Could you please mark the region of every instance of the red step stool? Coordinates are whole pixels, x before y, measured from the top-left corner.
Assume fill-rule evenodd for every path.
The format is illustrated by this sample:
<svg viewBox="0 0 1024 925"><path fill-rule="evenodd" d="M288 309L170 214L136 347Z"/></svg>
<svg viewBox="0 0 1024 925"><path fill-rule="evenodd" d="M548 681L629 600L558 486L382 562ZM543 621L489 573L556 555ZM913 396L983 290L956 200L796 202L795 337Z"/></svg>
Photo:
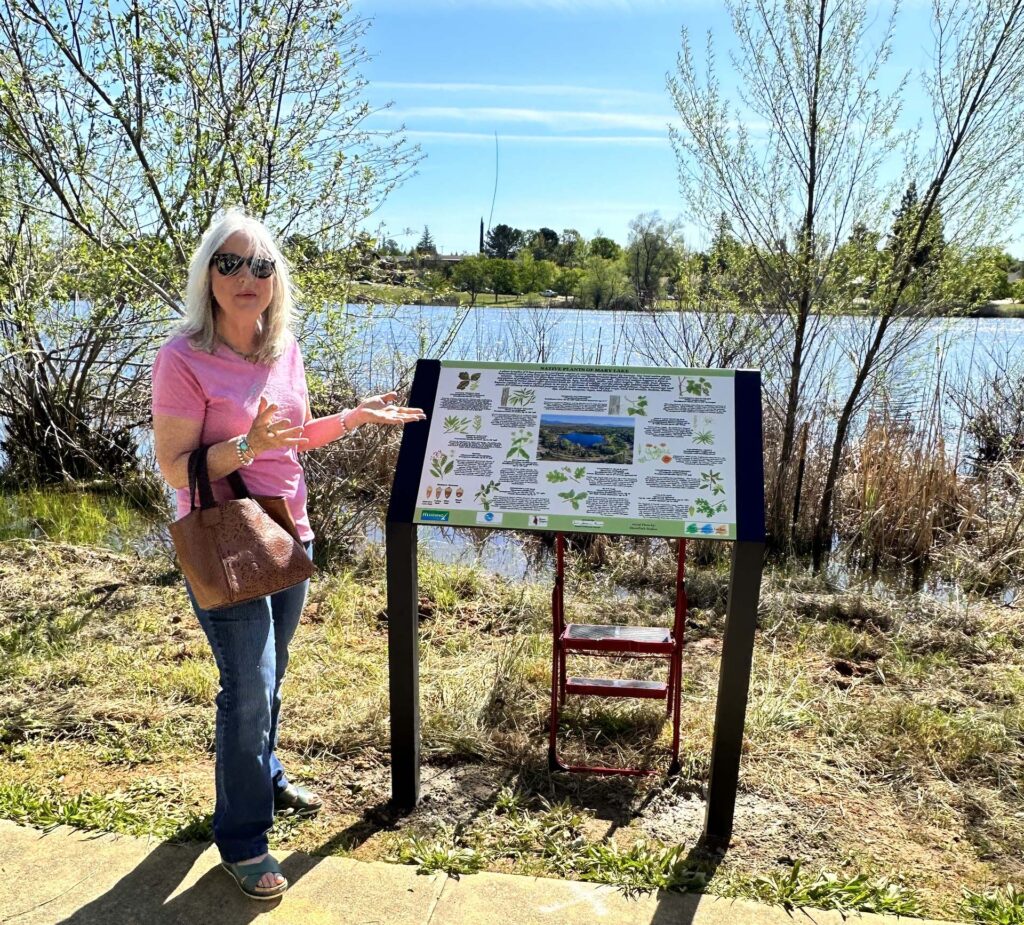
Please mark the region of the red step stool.
<svg viewBox="0 0 1024 925"><path fill-rule="evenodd" d="M603 774L646 775L658 772L644 769L564 764L557 755L557 737L560 713L567 695L661 699L666 700L666 712L673 722L672 756L668 774L676 774L679 769L681 671L687 603L685 589L686 539L678 539L675 616L672 627L618 625L566 624L564 617L564 534L556 533L556 576L552 594L553 642L550 728L549 739L549 767L554 770ZM585 678L567 675L566 663L569 653L601 657L658 658L668 661L668 677L665 682L633 679Z"/></svg>

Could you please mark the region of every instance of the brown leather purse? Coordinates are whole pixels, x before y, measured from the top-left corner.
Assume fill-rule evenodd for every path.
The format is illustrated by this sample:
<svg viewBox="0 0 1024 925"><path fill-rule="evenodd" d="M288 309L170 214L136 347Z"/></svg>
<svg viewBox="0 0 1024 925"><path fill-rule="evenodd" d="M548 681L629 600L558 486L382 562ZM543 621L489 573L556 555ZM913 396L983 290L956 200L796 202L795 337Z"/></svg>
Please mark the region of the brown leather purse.
<svg viewBox="0 0 1024 925"><path fill-rule="evenodd" d="M223 608L281 591L309 578L315 569L299 539L294 521L283 497L252 496L237 471L226 476L237 498L220 504L216 503L210 483L207 460L209 446L201 446L190 454L188 465L191 511L169 526L181 568L200 607L207 610ZM201 506L196 508L197 489Z"/></svg>

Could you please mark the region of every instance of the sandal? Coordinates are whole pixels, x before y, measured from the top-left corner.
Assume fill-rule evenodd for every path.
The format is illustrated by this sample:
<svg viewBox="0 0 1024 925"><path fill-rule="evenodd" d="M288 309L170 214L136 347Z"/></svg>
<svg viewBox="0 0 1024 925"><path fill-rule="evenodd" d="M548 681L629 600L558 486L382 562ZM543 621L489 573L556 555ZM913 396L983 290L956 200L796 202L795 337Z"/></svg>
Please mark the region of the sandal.
<svg viewBox="0 0 1024 925"><path fill-rule="evenodd" d="M312 815L318 812L322 807L322 801L314 792L304 787L292 784L288 784L286 788L276 790L274 797L274 813L288 812L298 816Z"/></svg>
<svg viewBox="0 0 1024 925"><path fill-rule="evenodd" d="M273 887L262 887L258 885L262 876L268 873L283 875L277 861L268 853L263 860L257 863L249 864L241 864L222 861L221 865L232 877L244 894L251 898L259 900L271 900L281 895L290 887L286 878L283 883Z"/></svg>

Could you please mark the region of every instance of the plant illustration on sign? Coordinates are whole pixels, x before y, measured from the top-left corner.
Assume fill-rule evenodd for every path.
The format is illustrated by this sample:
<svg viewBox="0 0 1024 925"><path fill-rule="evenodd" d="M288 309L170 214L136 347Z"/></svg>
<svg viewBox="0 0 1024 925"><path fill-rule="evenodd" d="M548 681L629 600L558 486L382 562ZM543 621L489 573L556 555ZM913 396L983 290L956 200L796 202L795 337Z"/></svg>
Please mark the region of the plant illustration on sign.
<svg viewBox="0 0 1024 925"><path fill-rule="evenodd" d="M711 428L712 418L705 416L703 419L703 428L698 421L698 416L694 414L693 421L693 438L695 443L702 445L714 445L714 434Z"/></svg>
<svg viewBox="0 0 1024 925"><path fill-rule="evenodd" d="M710 470L700 472L700 488L703 490L710 490L713 495L725 495L725 489L722 483L722 478L721 473Z"/></svg>
<svg viewBox="0 0 1024 925"><path fill-rule="evenodd" d="M627 415L646 416L646 409L648 401L645 395L640 395L633 399L627 398Z"/></svg>
<svg viewBox="0 0 1024 925"><path fill-rule="evenodd" d="M703 498L697 498L694 503L690 508L690 514L693 515L695 511L709 518L718 513L721 513L727 510L727 505L725 501L720 501L716 504L712 504L707 500Z"/></svg>
<svg viewBox="0 0 1024 925"><path fill-rule="evenodd" d="M580 504L582 501L588 497L588 492L575 492L575 490L571 490L558 493L558 496L569 502L574 510L579 510Z"/></svg>
<svg viewBox="0 0 1024 925"><path fill-rule="evenodd" d="M696 396L706 396L710 394L711 388L711 382L704 377L682 377L678 380L680 397L684 397L684 393Z"/></svg>
<svg viewBox="0 0 1024 925"><path fill-rule="evenodd" d="M458 374L459 381L456 388L461 391L477 391L481 374L478 372L471 374L461 370Z"/></svg>
<svg viewBox="0 0 1024 925"><path fill-rule="evenodd" d="M482 415L476 414L473 419L472 425L474 433L479 433L482 428Z"/></svg>
<svg viewBox="0 0 1024 925"><path fill-rule="evenodd" d="M469 418L465 418L453 415L444 418L443 426L445 433L452 433L467 434L470 422Z"/></svg>
<svg viewBox="0 0 1024 925"><path fill-rule="evenodd" d="M586 468L582 466L574 468L569 466L565 466L551 471L546 474L546 478L549 482L556 483L566 482L570 480L579 482L586 476Z"/></svg>
<svg viewBox="0 0 1024 925"><path fill-rule="evenodd" d="M485 484L481 484L479 490L475 493L474 498L479 501L485 512L489 512L491 508L492 498L491 497L492 493L500 488L500 482L496 482L492 480Z"/></svg>
<svg viewBox="0 0 1024 925"><path fill-rule="evenodd" d="M430 473L436 477L442 477L452 472L455 460L454 455L450 457L443 451L438 450L432 454L431 459Z"/></svg>
<svg viewBox="0 0 1024 925"><path fill-rule="evenodd" d="M511 444L506 454L506 459L516 458L521 457L528 460L531 458L527 448L533 440L533 434L531 430L513 430Z"/></svg>
<svg viewBox="0 0 1024 925"><path fill-rule="evenodd" d="M532 389L518 389L510 393L508 400L508 405L517 407L526 408L533 404L536 398L536 392Z"/></svg>
<svg viewBox="0 0 1024 925"><path fill-rule="evenodd" d="M646 443L638 452L638 462L649 462L655 460L659 460L664 463L668 463L672 461L672 457L668 451L667 445L664 441L658 444Z"/></svg>

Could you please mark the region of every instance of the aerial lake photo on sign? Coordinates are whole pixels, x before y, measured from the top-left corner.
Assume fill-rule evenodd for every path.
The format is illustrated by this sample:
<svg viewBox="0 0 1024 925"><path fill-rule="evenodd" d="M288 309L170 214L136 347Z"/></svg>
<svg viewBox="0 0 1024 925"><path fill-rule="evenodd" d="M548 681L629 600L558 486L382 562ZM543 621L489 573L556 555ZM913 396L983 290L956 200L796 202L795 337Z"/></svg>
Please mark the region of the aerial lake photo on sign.
<svg viewBox="0 0 1024 925"><path fill-rule="evenodd" d="M541 415L537 454L538 461L587 461L606 464L631 464L633 460L635 421L629 418L579 415L546 415Z"/></svg>

